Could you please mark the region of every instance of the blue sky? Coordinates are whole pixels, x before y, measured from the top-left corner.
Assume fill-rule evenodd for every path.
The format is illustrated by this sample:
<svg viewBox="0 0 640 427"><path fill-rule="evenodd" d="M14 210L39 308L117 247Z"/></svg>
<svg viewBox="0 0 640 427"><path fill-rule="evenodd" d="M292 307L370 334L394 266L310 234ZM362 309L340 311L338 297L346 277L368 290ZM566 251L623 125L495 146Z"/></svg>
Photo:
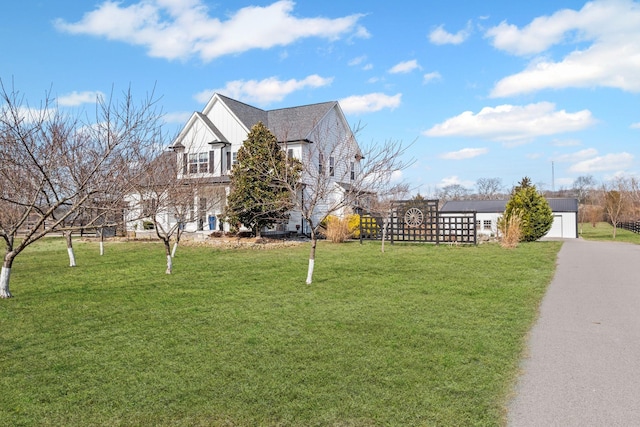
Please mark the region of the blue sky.
<svg viewBox="0 0 640 427"><path fill-rule="evenodd" d="M66 0L50 1L25 0L3 4L1 78L5 86L15 86L35 108L49 89L61 108L89 108L97 95L129 88L141 98L155 86L170 132L178 131L193 111L201 110L214 90L265 110L335 100L339 101L350 124L364 126L357 137L361 145L378 144L395 139L411 145L408 156L416 160L402 175L416 191L432 196L444 185L459 184L471 190L479 178L500 178L507 190L526 175L542 189L569 188L578 176L592 175L600 183L619 176L640 176L638 144L640 137L640 2L628 0L560 1L539 0L535 2L450 0L398 1L255 1L156 0L111 2Z"/></svg>

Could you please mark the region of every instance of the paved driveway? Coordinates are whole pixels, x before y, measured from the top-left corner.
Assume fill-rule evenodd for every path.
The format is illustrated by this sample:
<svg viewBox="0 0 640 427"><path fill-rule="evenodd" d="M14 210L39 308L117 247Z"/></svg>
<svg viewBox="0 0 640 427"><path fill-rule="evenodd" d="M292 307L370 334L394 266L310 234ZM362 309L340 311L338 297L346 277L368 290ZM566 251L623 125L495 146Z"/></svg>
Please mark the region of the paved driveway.
<svg viewBox="0 0 640 427"><path fill-rule="evenodd" d="M559 254L556 274L542 302L539 319L530 333L528 354L522 364L523 371L508 409L508 425L513 427L528 426L640 426L640 245L585 241L581 239L566 240Z"/></svg>

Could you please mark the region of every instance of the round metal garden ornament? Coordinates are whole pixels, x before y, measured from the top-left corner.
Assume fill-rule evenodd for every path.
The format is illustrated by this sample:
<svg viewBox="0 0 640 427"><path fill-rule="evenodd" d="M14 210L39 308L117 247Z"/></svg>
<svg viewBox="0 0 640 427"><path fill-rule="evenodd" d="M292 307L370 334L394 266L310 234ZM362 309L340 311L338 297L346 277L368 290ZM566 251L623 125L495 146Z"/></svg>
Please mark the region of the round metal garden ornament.
<svg viewBox="0 0 640 427"><path fill-rule="evenodd" d="M424 218L423 212L417 208L413 207L408 209L405 213L404 218L405 223L410 227L416 227L420 226L423 222Z"/></svg>

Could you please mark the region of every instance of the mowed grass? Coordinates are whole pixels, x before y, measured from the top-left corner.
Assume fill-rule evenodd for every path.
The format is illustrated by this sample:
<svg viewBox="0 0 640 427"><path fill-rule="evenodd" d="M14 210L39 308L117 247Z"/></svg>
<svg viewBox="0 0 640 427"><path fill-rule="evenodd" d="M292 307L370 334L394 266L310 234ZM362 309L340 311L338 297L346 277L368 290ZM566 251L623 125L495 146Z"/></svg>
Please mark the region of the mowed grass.
<svg viewBox="0 0 640 427"><path fill-rule="evenodd" d="M76 242L78 267L70 269L63 241L48 238L22 254L13 265L11 289L16 298L0 301L0 425L21 426L475 426L504 425L505 408L517 376L527 334L554 268L559 242L535 242L508 251L493 244L471 246L387 245L383 255L378 243L319 244L313 285L304 285L309 246L263 250L179 247L171 277L164 274L164 252L158 243L106 243L106 254L100 258L96 242Z"/></svg>
<svg viewBox="0 0 640 427"><path fill-rule="evenodd" d="M616 239L613 238L613 229L612 225L606 222L598 222L594 228L590 223L579 224L580 236L587 240L608 241L616 241L629 243L640 244L640 234L637 234L630 231L619 228L616 231Z"/></svg>

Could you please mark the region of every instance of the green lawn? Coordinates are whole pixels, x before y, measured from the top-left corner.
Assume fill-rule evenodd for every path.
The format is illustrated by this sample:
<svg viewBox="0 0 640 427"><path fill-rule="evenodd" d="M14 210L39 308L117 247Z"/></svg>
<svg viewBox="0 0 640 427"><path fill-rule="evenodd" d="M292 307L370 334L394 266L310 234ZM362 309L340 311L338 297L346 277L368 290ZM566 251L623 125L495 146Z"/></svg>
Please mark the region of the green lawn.
<svg viewBox="0 0 640 427"><path fill-rule="evenodd" d="M535 242L508 251L494 244L468 246L387 245L383 255L377 243L319 244L314 285L305 285L308 246L265 250L182 247L177 252L173 275L165 276L163 247L155 243L107 243L105 256L99 257L97 243L76 242L78 268L69 268L63 241L47 239L19 256L13 266L11 289L16 298L0 301L0 425L25 426L494 426L504 424L506 404L517 375L526 335L554 269L559 242Z"/></svg>
<svg viewBox="0 0 640 427"><path fill-rule="evenodd" d="M626 242L629 243L640 244L640 234L633 233L633 232L618 228L616 231L616 238L613 240L613 228L609 223L601 222L594 227L589 223L579 224L579 231L581 230L580 236L587 240L612 241Z"/></svg>

